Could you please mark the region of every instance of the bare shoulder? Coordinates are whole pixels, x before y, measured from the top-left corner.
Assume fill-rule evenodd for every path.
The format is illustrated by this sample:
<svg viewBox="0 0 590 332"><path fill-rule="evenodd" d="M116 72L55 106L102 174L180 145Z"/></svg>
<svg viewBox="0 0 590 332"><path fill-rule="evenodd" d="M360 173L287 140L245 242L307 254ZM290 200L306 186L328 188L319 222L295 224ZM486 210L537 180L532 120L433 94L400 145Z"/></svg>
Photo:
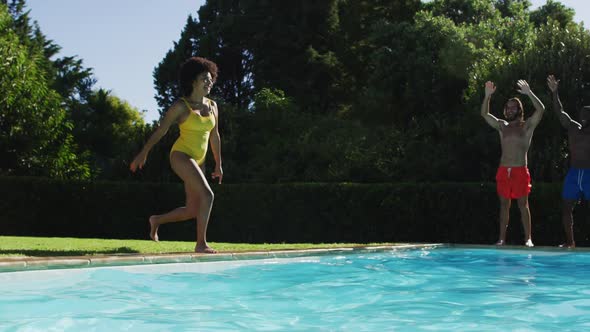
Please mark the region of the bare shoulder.
<svg viewBox="0 0 590 332"><path fill-rule="evenodd" d="M181 109L185 109L187 108L186 104L182 98L178 99L169 107L169 110L176 110L180 108Z"/></svg>
<svg viewBox="0 0 590 332"><path fill-rule="evenodd" d="M509 122L505 120L501 119L498 119L498 130L500 130L501 131L509 126Z"/></svg>
<svg viewBox="0 0 590 332"><path fill-rule="evenodd" d="M184 102L180 99L178 100L177 100L169 107L167 112L166 113L166 117L170 117L173 120L177 119L177 118L186 113L189 111L187 107Z"/></svg>

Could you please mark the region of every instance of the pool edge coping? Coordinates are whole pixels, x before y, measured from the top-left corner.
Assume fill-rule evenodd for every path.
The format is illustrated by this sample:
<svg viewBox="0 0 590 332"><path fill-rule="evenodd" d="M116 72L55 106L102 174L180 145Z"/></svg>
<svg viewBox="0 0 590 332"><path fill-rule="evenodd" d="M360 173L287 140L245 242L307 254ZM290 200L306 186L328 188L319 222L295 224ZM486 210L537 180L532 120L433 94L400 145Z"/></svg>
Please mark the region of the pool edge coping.
<svg viewBox="0 0 590 332"><path fill-rule="evenodd" d="M408 249L425 249L439 247L458 248L512 250L526 251L573 252L590 252L590 248L574 248L576 249L540 246L530 248L516 245L508 245L504 246L469 244L435 243L400 243L387 245L369 246L359 246L327 248L293 249L283 249L256 251L222 252L215 254L208 254L189 252L167 253L133 254L124 254L81 256L26 257L10 257L0 258L0 273L76 268L86 268L116 266L179 263L190 263L230 261L264 259L271 258L289 258L346 253L373 252Z"/></svg>
<svg viewBox="0 0 590 332"><path fill-rule="evenodd" d="M414 249L440 247L446 245L439 243L417 244L399 244L372 246L364 246L325 248L299 249L284 249L257 251L223 252L212 254L207 254L190 252L180 253L121 254L107 255L79 256L25 257L10 257L0 258L0 273L11 272L77 268L157 264L178 263L190 263L247 260L271 258L288 258L334 254L339 253L385 251L399 249Z"/></svg>

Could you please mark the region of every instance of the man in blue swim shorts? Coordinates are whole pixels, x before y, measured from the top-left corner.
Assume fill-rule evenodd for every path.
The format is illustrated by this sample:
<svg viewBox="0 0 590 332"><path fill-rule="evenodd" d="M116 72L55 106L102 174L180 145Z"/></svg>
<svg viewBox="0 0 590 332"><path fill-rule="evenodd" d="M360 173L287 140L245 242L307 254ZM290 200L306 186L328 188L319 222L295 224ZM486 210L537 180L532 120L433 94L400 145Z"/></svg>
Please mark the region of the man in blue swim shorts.
<svg viewBox="0 0 590 332"><path fill-rule="evenodd" d="M575 244L573 232L573 209L579 200L583 200L590 201L590 106L585 106L581 108L579 112L578 121L573 120L564 110L558 94L558 87L559 81L551 74L547 79L548 85L552 93L553 101L553 110L556 112L563 127L567 129L570 157L570 168L564 181L562 195L563 201L562 220L566 236L566 242L562 247L574 248Z"/></svg>

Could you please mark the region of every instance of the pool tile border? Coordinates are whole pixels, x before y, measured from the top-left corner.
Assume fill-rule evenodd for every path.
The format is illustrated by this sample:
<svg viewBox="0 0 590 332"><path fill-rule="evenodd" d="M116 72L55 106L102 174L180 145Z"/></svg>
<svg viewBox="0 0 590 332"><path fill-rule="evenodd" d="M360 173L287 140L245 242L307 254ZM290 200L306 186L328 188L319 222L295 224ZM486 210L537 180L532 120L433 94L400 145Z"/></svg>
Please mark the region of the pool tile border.
<svg viewBox="0 0 590 332"><path fill-rule="evenodd" d="M6 272L29 271L55 269L80 268L153 264L206 262L229 261L274 258L289 258L311 256L326 255L338 253L365 252L373 252L406 249L414 249L440 247L447 245L435 243L431 244L401 244L382 246L364 246L318 249L283 250L233 252L225 252L213 254L179 253L153 254L123 254L109 255L58 257L45 257L41 258L33 257L18 257L0 258L0 273Z"/></svg>

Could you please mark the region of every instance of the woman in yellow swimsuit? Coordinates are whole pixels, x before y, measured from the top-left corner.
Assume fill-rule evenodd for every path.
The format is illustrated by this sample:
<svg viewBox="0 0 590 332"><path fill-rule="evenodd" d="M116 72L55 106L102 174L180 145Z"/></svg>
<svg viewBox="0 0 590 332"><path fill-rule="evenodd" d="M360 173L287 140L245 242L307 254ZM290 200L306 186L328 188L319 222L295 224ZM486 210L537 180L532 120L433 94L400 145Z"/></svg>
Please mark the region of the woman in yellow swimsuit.
<svg viewBox="0 0 590 332"><path fill-rule="evenodd" d="M130 170L134 172L144 166L149 152L154 145L166 134L171 125L178 122L180 130L180 135L171 150L170 155L171 166L175 173L183 180L186 194L186 206L177 208L167 213L160 215L154 215L149 218L150 228L150 236L154 241L158 241L158 226L167 223L187 220L197 218L197 240L195 252L213 253L217 252L207 245L206 236L207 227L213 203L214 195L206 179L201 167L205 159L208 144L210 144L216 165L211 178L217 178L220 184L223 178L220 136L218 130L219 115L216 103L207 97L217 77L217 65L211 61L200 57L192 57L183 63L180 72L180 87L183 97L172 105L166 113L160 124L140 152L131 163Z"/></svg>

